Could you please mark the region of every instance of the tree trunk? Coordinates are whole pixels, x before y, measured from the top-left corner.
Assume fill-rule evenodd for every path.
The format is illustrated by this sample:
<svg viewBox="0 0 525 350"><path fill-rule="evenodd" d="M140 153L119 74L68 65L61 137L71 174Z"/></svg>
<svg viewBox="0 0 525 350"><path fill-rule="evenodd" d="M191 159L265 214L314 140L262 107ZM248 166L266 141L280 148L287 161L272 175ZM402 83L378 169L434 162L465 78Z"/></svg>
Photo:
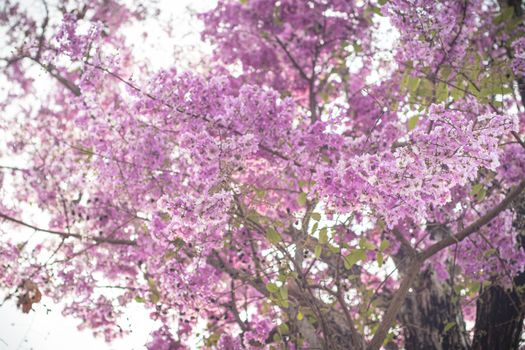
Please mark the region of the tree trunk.
<svg viewBox="0 0 525 350"><path fill-rule="evenodd" d="M509 350L518 350L522 329L524 316L521 305L521 297L513 290L505 290L502 286L493 285L482 291L477 303L476 323L473 346L473 350L492 350L496 349Z"/></svg>
<svg viewBox="0 0 525 350"><path fill-rule="evenodd" d="M430 268L420 274L413 287L413 291L407 297L399 316L399 319L403 326L406 350L466 350L470 348L469 341L460 307L458 303L458 298L454 298L452 287L446 282L439 282Z"/></svg>

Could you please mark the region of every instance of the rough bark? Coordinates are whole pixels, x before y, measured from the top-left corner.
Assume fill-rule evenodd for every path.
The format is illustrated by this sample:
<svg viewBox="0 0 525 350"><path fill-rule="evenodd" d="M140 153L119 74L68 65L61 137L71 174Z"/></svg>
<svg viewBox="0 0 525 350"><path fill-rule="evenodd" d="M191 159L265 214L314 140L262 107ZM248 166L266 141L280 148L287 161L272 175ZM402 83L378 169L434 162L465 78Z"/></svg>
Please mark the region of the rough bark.
<svg viewBox="0 0 525 350"><path fill-rule="evenodd" d="M519 346L524 317L522 304L523 298L514 290L506 290L500 286L494 285L484 290L478 299L477 306L475 332L472 350L492 350L496 349L509 350L518 350Z"/></svg>
<svg viewBox="0 0 525 350"><path fill-rule="evenodd" d="M365 350L365 343L363 338L358 336L353 332L349 330L343 317L339 314L334 314L327 317L326 321L327 327L329 330L329 337L331 338L333 346L331 345L333 350L346 350L350 349L355 350Z"/></svg>
<svg viewBox="0 0 525 350"><path fill-rule="evenodd" d="M403 326L406 350L466 350L470 348L469 341L460 307L449 283L438 281L431 269L427 269L419 275L413 287L413 291L408 295L399 316L399 320ZM454 326L450 326L453 322Z"/></svg>

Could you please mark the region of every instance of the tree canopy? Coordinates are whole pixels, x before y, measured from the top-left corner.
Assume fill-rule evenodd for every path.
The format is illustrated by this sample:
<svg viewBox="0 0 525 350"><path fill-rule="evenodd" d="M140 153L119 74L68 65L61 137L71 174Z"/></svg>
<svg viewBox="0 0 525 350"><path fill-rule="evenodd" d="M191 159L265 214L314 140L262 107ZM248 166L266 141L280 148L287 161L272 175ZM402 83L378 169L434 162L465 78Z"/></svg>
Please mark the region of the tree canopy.
<svg viewBox="0 0 525 350"><path fill-rule="evenodd" d="M129 26L155 20L163 10L156 1L86 0L4 0L0 5L0 29L3 35L0 78L4 87L0 96L0 303L15 303L27 314L44 296L65 303L64 314L77 317L81 326L110 341L127 335L119 317L130 303L141 303L162 326L152 334L147 349L442 349L469 350L520 349L525 310L525 194L525 25L521 0L219 0L212 10L194 15L202 22L202 39L213 51L183 71L178 63L187 53L173 57L173 65L157 71L136 54L139 39L130 35Z"/></svg>

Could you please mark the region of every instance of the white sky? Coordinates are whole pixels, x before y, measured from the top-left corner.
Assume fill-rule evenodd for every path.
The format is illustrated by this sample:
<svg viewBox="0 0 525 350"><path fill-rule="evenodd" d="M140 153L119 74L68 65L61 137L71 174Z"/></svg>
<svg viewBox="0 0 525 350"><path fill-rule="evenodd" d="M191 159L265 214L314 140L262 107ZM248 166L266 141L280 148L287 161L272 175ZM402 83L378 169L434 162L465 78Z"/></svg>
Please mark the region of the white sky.
<svg viewBox="0 0 525 350"><path fill-rule="evenodd" d="M124 350L143 349L149 338L149 333L157 328L155 323L149 319L147 313L144 308L137 304L130 307L127 313L131 327L134 331L130 334L108 345L102 338L95 338L89 330L79 331L77 327L79 320L61 315L61 307L48 299L44 298L41 303L34 305L34 310L28 314L24 314L15 306L14 302L8 303L0 308L0 349L27 350L31 349L38 350L52 350L71 349L82 350L105 349ZM47 314L47 308L52 310Z"/></svg>
<svg viewBox="0 0 525 350"><path fill-rule="evenodd" d="M62 305L56 304L48 298L43 298L41 302L33 305L34 311L24 315L16 306L16 298L5 303L0 309L0 350L57 350L74 348L76 350L122 350L145 349L144 345L148 342L150 333L159 326L149 318L148 313L141 304L135 303L130 304L125 316L123 326L134 331L123 338L108 344L101 338L95 338L89 329L80 331L76 328L80 321L72 317L64 317L61 313ZM194 46L200 42L200 23L192 19L187 9L202 11L213 7L216 0L159 0L161 11L159 15L160 20L168 22L172 25L172 37L169 42L158 24L157 17L141 23L126 31L130 36L138 38L129 42L136 47L137 56L141 59L147 59L150 63L150 67L162 68L174 65L186 67L187 63L178 60L174 62L174 54L176 50L183 54L179 57L191 60L195 58L191 53L209 51L209 47L201 45L196 50ZM149 34L144 42L142 34L145 30ZM4 299L5 291L0 291L0 301ZM25 233L20 230L20 234L32 234L29 230Z"/></svg>

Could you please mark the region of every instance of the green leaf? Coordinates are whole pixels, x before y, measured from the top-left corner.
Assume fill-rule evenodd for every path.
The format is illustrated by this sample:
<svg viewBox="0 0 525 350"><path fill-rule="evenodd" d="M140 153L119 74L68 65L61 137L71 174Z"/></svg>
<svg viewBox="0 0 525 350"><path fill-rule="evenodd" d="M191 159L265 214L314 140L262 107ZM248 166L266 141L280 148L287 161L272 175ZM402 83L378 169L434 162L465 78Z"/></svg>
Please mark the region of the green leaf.
<svg viewBox="0 0 525 350"><path fill-rule="evenodd" d="M452 97L456 100L462 98L465 94L465 81L462 76L458 75L456 75L455 80L453 84L456 87L451 88L450 92Z"/></svg>
<svg viewBox="0 0 525 350"><path fill-rule="evenodd" d="M250 210L247 215L247 219L248 219L256 223L260 223L259 222L260 215L254 210Z"/></svg>
<svg viewBox="0 0 525 350"><path fill-rule="evenodd" d="M448 88L446 84L444 83L440 83L437 85L436 92L436 98L437 102L442 102L447 100L448 98Z"/></svg>
<svg viewBox="0 0 525 350"><path fill-rule="evenodd" d="M477 201L481 201L485 198L486 194L486 189L483 184L482 184L479 183L472 186L471 195L473 195L476 199Z"/></svg>
<svg viewBox="0 0 525 350"><path fill-rule="evenodd" d="M452 71L452 70L451 66L447 66L443 65L439 72L439 76L440 76L442 80L446 80L450 75Z"/></svg>
<svg viewBox="0 0 525 350"><path fill-rule="evenodd" d="M315 212L311 214L311 218L316 221L320 221L321 219L321 215L322 214L318 213Z"/></svg>
<svg viewBox="0 0 525 350"><path fill-rule="evenodd" d="M317 221L313 226L311 232L313 234L317 231L319 224Z"/></svg>
<svg viewBox="0 0 525 350"><path fill-rule="evenodd" d="M409 70L406 70L403 75L400 84L400 89L401 91L405 91L408 88L409 84L410 75L409 74Z"/></svg>
<svg viewBox="0 0 525 350"><path fill-rule="evenodd" d="M507 6L509 7L504 8L500 14L496 17L493 19L493 23L496 24L500 24L507 21L512 18L512 17L514 13L514 8L511 6Z"/></svg>
<svg viewBox="0 0 525 350"><path fill-rule="evenodd" d="M417 77L409 76L408 78L408 82L407 86L411 94L415 94L420 83L421 79L420 79Z"/></svg>
<svg viewBox="0 0 525 350"><path fill-rule="evenodd" d="M282 239L280 235L274 228L270 227L266 232L266 236L270 243L274 244L274 245L282 241Z"/></svg>
<svg viewBox="0 0 525 350"><path fill-rule="evenodd" d="M481 91L479 91L477 87L471 82L469 80L468 85L468 91L474 96L478 98L482 96Z"/></svg>
<svg viewBox="0 0 525 350"><path fill-rule="evenodd" d="M492 256L497 255L498 251L496 248L491 248L484 252L484 256L487 257L488 257Z"/></svg>
<svg viewBox="0 0 525 350"><path fill-rule="evenodd" d="M206 346L211 347L212 347L217 344L221 337L221 334L217 332L213 333L206 339Z"/></svg>
<svg viewBox="0 0 525 350"><path fill-rule="evenodd" d="M463 90L456 88L452 88L451 91L451 95L454 100L456 100L460 99L464 96L465 92Z"/></svg>
<svg viewBox="0 0 525 350"><path fill-rule="evenodd" d="M280 295L283 300L287 300L288 298L288 289L284 286L279 289Z"/></svg>
<svg viewBox="0 0 525 350"><path fill-rule="evenodd" d="M421 96L426 97L431 97L432 95L433 89L433 85L431 81L427 79L421 79L420 85L418 90L418 94Z"/></svg>
<svg viewBox="0 0 525 350"><path fill-rule="evenodd" d="M163 212L162 211L159 215L161 219L165 222L169 222L171 221L171 217L169 213Z"/></svg>
<svg viewBox="0 0 525 350"><path fill-rule="evenodd" d="M153 304L157 304L158 303L160 299L160 295L158 291L154 290L150 295L150 300Z"/></svg>
<svg viewBox="0 0 525 350"><path fill-rule="evenodd" d="M501 87L497 90L497 94L501 95L512 94L514 92L513 87L509 86L503 86L505 87Z"/></svg>
<svg viewBox="0 0 525 350"><path fill-rule="evenodd" d="M276 284L275 284L271 282L266 284L266 289L271 293L276 293L280 290L279 289Z"/></svg>
<svg viewBox="0 0 525 350"><path fill-rule="evenodd" d="M301 206L305 206L307 202L307 194L303 192L302 191L299 195L297 200L299 205Z"/></svg>
<svg viewBox="0 0 525 350"><path fill-rule="evenodd" d="M323 102L327 103L330 100L330 96L328 92L326 91L321 91L319 94L319 95Z"/></svg>
<svg viewBox="0 0 525 350"><path fill-rule="evenodd" d="M289 332L289 328L287 324L285 323L282 324L278 326L278 330L279 334L284 335L284 334L288 334Z"/></svg>
<svg viewBox="0 0 525 350"><path fill-rule="evenodd" d="M185 244L185 242L182 238L178 237L176 237L173 241L169 242L171 243L177 247L178 249L182 248Z"/></svg>
<svg viewBox="0 0 525 350"><path fill-rule="evenodd" d="M327 228L325 227L321 229L319 233L319 243L322 244L326 244L328 241Z"/></svg>
<svg viewBox="0 0 525 350"><path fill-rule="evenodd" d="M322 253L322 246L320 245L316 245L314 249L314 254L317 259L319 259Z"/></svg>
<svg viewBox="0 0 525 350"><path fill-rule="evenodd" d="M471 194L475 196L475 195L479 194L482 190L484 186L482 184L478 183L478 184L473 185L471 190Z"/></svg>
<svg viewBox="0 0 525 350"><path fill-rule="evenodd" d="M393 341L393 340L395 336L395 334L391 332L389 332L385 338L383 344L384 346L388 344Z"/></svg>
<svg viewBox="0 0 525 350"><path fill-rule="evenodd" d="M371 12L380 16L384 16L383 15L380 8L375 6L370 6L369 8Z"/></svg>
<svg viewBox="0 0 525 350"><path fill-rule="evenodd" d="M387 240L382 240L380 244L379 248L381 252L385 251L390 245L389 241Z"/></svg>
<svg viewBox="0 0 525 350"><path fill-rule="evenodd" d="M163 256L163 260L168 261L176 257L178 253L170 249L166 251L166 252Z"/></svg>
<svg viewBox="0 0 525 350"><path fill-rule="evenodd" d="M359 247L365 250L373 250L376 248L374 244L363 238L362 237L359 241Z"/></svg>
<svg viewBox="0 0 525 350"><path fill-rule="evenodd" d="M380 252L379 251L376 255L376 259L379 267L382 267L384 260L383 254Z"/></svg>
<svg viewBox="0 0 525 350"><path fill-rule="evenodd" d="M361 249L355 249L346 256L344 258L344 267L347 269L351 269L358 261L363 260L366 258L366 254L365 250Z"/></svg>
<svg viewBox="0 0 525 350"><path fill-rule="evenodd" d="M144 303L145 301L146 300L142 297L138 296L136 296L135 299L136 302L140 303Z"/></svg>
<svg viewBox="0 0 525 350"><path fill-rule="evenodd" d="M155 304L159 302L160 298L160 293L157 288L156 285L155 281L153 278L149 277L147 280L148 285L150 290L149 299L153 304Z"/></svg>
<svg viewBox="0 0 525 350"><path fill-rule="evenodd" d="M297 320L300 321L304 318L304 316L303 314L300 309L297 314Z"/></svg>
<svg viewBox="0 0 525 350"><path fill-rule="evenodd" d="M444 326L443 333L445 334L455 326L457 324L454 322L449 322Z"/></svg>
<svg viewBox="0 0 525 350"><path fill-rule="evenodd" d="M516 28L522 24L522 18L516 16L512 18L506 23L507 34L508 33L513 33L513 32Z"/></svg>
<svg viewBox="0 0 525 350"><path fill-rule="evenodd" d="M327 246L329 250L329 252L336 254L338 254L340 252L340 248L334 245L330 245L331 244L327 245Z"/></svg>
<svg viewBox="0 0 525 350"><path fill-rule="evenodd" d="M473 297L478 294L479 291L481 287L481 283L477 281L473 281L473 282L468 283L466 287L467 287L468 295L469 297Z"/></svg>
<svg viewBox="0 0 525 350"><path fill-rule="evenodd" d="M419 120L419 115L418 115L411 117L407 122L407 126L409 130L413 130L416 126Z"/></svg>

